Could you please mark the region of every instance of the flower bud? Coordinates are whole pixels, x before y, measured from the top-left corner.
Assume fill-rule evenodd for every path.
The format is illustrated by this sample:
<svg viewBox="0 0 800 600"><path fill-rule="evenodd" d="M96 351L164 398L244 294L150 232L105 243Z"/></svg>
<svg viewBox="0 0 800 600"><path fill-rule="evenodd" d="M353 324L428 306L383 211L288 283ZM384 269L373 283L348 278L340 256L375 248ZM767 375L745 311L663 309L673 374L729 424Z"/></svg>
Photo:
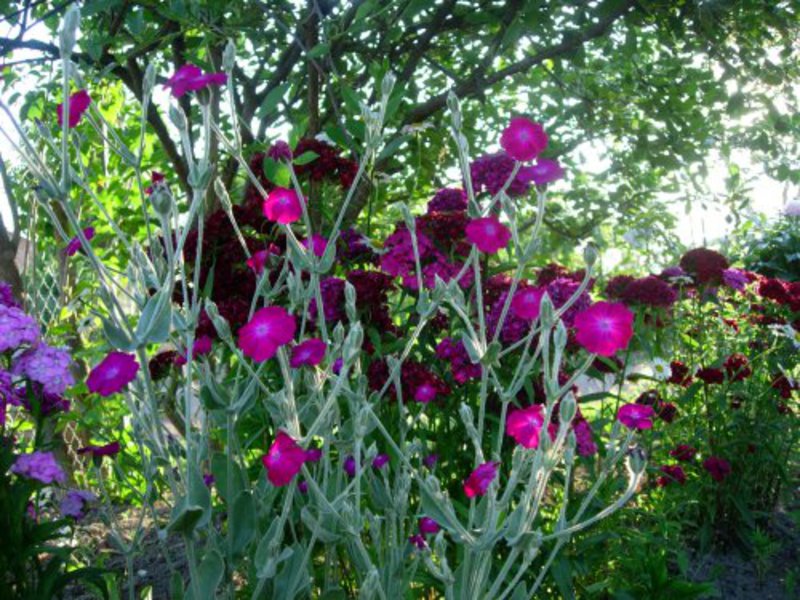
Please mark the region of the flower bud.
<svg viewBox="0 0 800 600"><path fill-rule="evenodd" d="M568 392L562 399L560 404L559 411L560 422L567 425L571 423L576 413L577 406L573 392Z"/></svg>
<svg viewBox="0 0 800 600"><path fill-rule="evenodd" d="M590 241L584 248L583 253L584 261L588 268L593 267L598 257L598 250L595 244Z"/></svg>
<svg viewBox="0 0 800 600"><path fill-rule="evenodd" d="M347 316L350 322L357 322L356 299L356 291L354 286L349 281L345 281L344 293L345 297L345 307Z"/></svg>
<svg viewBox="0 0 800 600"><path fill-rule="evenodd" d="M62 28L60 34L60 48L62 58L68 58L72 53L77 37L77 32L80 22L80 10L77 5L72 4L67 10L62 23Z"/></svg>
<svg viewBox="0 0 800 600"><path fill-rule="evenodd" d="M458 131L462 128L462 119L459 99L452 90L448 92L447 99L447 104L448 108L451 113L451 119L454 129Z"/></svg>
<svg viewBox="0 0 800 600"><path fill-rule="evenodd" d="M634 446L628 450L627 463L628 470L634 475L639 475L644 472L647 464L647 460L645 450L638 446Z"/></svg>
<svg viewBox="0 0 800 600"><path fill-rule="evenodd" d="M171 104L169 108L169 116L170 120L176 128L180 131L185 131L187 128L187 123L185 115L182 109L177 105Z"/></svg>
<svg viewBox="0 0 800 600"><path fill-rule="evenodd" d="M216 304L211 299L206 299L204 304L205 310L220 337L224 340L232 343L233 340L230 327L226 319L221 316Z"/></svg>
<svg viewBox="0 0 800 600"><path fill-rule="evenodd" d="M382 97L384 98L384 102L388 101L393 89L396 82L396 78L394 74L390 71L385 74L381 86Z"/></svg>
<svg viewBox="0 0 800 600"><path fill-rule="evenodd" d="M156 69L154 63L150 62L147 66L145 72L143 80L143 94L144 98L149 98L155 85L156 75Z"/></svg>
<svg viewBox="0 0 800 600"><path fill-rule="evenodd" d="M224 50L223 55L222 62L223 68L226 73L232 73L236 56L236 47L233 41L229 39Z"/></svg>

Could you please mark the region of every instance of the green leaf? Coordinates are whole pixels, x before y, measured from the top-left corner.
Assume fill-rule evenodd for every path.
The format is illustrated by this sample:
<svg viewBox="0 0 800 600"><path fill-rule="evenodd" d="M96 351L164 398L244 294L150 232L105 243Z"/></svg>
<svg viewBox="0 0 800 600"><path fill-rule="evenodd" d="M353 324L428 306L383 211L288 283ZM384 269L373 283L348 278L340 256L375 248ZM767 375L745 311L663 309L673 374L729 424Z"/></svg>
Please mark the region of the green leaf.
<svg viewBox="0 0 800 600"><path fill-rule="evenodd" d="M291 83L284 83L271 90L267 95L256 113L257 118L262 119L272 112L283 98L291 86Z"/></svg>
<svg viewBox="0 0 800 600"><path fill-rule="evenodd" d="M329 53L330 51L330 46L326 43L320 43L315 46L308 51L307 57L312 59L320 57Z"/></svg>
<svg viewBox="0 0 800 600"><path fill-rule="evenodd" d="M102 317L103 330L105 335L112 347L118 350L125 351L133 350L136 346L124 331L114 325L109 319Z"/></svg>
<svg viewBox="0 0 800 600"><path fill-rule="evenodd" d="M135 336L138 342L143 345L149 343L163 343L169 336L172 313L171 299L169 290L161 290L150 298L147 302L142 312L136 329Z"/></svg>
<svg viewBox="0 0 800 600"><path fill-rule="evenodd" d="M232 536L232 547L234 554L240 554L246 547L254 537L256 529L256 509L252 494L247 490L243 490L236 498L229 521L229 526L231 529L228 534Z"/></svg>
<svg viewBox="0 0 800 600"><path fill-rule="evenodd" d="M307 151L302 154L294 159L293 162L296 166L302 166L310 163L317 159L319 156L318 154L312 151Z"/></svg>
<svg viewBox="0 0 800 600"><path fill-rule="evenodd" d="M291 180L291 174L287 166L269 157L265 157L263 164L263 171L268 180L279 187L288 187Z"/></svg>

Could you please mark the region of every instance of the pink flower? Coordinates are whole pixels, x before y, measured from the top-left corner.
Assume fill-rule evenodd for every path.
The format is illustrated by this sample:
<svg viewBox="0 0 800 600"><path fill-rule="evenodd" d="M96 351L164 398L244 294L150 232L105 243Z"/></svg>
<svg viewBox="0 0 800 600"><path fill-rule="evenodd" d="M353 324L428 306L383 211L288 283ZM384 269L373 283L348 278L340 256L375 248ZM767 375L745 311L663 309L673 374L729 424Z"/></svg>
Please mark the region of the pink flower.
<svg viewBox="0 0 800 600"><path fill-rule="evenodd" d="M208 73L204 74L200 68L192 64L185 64L176 71L167 81L163 86L171 89L171 92L174 97L179 98L191 91L196 91L212 85L221 86L227 82L227 75L221 72L217 73Z"/></svg>
<svg viewBox="0 0 800 600"><path fill-rule="evenodd" d="M323 340L316 338L311 338L295 346L292 350L290 364L291 368L298 368L302 366L316 366L323 360L326 350L326 345Z"/></svg>
<svg viewBox="0 0 800 600"><path fill-rule="evenodd" d="M321 459L322 455L322 450L318 448L311 448L306 451L306 462L317 462Z"/></svg>
<svg viewBox="0 0 800 600"><path fill-rule="evenodd" d="M540 432L544 422L544 411L541 405L534 404L526 408L513 410L508 416L506 422L506 434L511 436L522 446L529 449L538 447Z"/></svg>
<svg viewBox="0 0 800 600"><path fill-rule="evenodd" d="M531 181L537 185L544 185L560 179L564 177L565 172L559 163L555 160L544 158L539 158L536 164L520 169L519 174L528 181Z"/></svg>
<svg viewBox="0 0 800 600"><path fill-rule="evenodd" d="M408 537L410 543L416 547L421 550L425 549L427 546L425 539L421 534L414 534Z"/></svg>
<svg viewBox="0 0 800 600"><path fill-rule="evenodd" d="M524 117L516 117L511 119L510 123L501 135L500 144L507 154L517 161L526 162L533 160L547 147L548 137L541 124L532 121Z"/></svg>
<svg viewBox="0 0 800 600"><path fill-rule="evenodd" d="M282 431L278 431L277 435L267 454L262 459L263 464L267 471L268 480L275 486L285 486L298 474L307 458L306 452L289 435Z"/></svg>
<svg viewBox="0 0 800 600"><path fill-rule="evenodd" d="M614 355L618 350L626 348L633 334L633 327L634 315L624 304L601 301L576 314L574 318L574 325L576 332L576 341L588 351L603 356L609 357Z"/></svg>
<svg viewBox="0 0 800 600"><path fill-rule="evenodd" d="M86 90L80 90L69 96L69 114L68 127L73 128L78 125L83 115L86 111L91 103L91 98ZM58 125L63 126L63 102L57 106Z"/></svg>
<svg viewBox="0 0 800 600"><path fill-rule="evenodd" d="M640 430L649 429L653 427L652 419L654 415L654 409L650 406L632 403L622 405L618 411L618 419L622 424L631 429L638 429Z"/></svg>
<svg viewBox="0 0 800 600"><path fill-rule="evenodd" d="M279 347L288 343L293 339L296 327L295 318L282 307L270 306L256 311L251 320L239 330L238 345L245 355L257 362L262 362L271 358L276 354Z"/></svg>
<svg viewBox="0 0 800 600"><path fill-rule="evenodd" d="M697 453L696 449L688 445L684 444L680 444L668 454L673 457L680 461L684 462L688 462L692 460Z"/></svg>
<svg viewBox="0 0 800 600"><path fill-rule="evenodd" d="M704 469L707 470L713 479L718 482L722 482L731 472L731 466L728 461L719 457L711 456L703 462Z"/></svg>
<svg viewBox="0 0 800 600"><path fill-rule="evenodd" d="M68 243L64 249L65 255L70 257L75 255L81 248L81 244L80 239L76 236L71 239ZM83 234L87 240L91 240L95 234L95 229L92 227L88 227L83 230Z"/></svg>
<svg viewBox="0 0 800 600"><path fill-rule="evenodd" d="M246 261L246 265L257 275L261 275L265 268L271 255L280 255L280 249L274 244L270 244L268 248L257 251L251 255L251 257Z"/></svg>
<svg viewBox="0 0 800 600"><path fill-rule="evenodd" d="M212 350L212 345L213 341L210 336L203 335L196 339L193 344L192 351L192 358L195 359L199 356L209 354ZM174 361L174 365L181 366L187 363L187 360L186 356L177 356Z"/></svg>
<svg viewBox="0 0 800 600"><path fill-rule="evenodd" d="M351 478L355 476L356 472L356 462L354 457L351 455L345 458L345 460L343 465L343 469L347 475Z"/></svg>
<svg viewBox="0 0 800 600"><path fill-rule="evenodd" d="M494 217L472 219L467 225L465 229L467 239L473 244L477 246L480 251L489 254L495 253L506 246L511 238L511 231Z"/></svg>
<svg viewBox="0 0 800 600"><path fill-rule="evenodd" d="M465 481L463 485L464 492L468 498L485 495L489 486L496 477L499 463L495 462L487 462L478 466L469 476Z"/></svg>
<svg viewBox="0 0 800 600"><path fill-rule="evenodd" d="M539 315L541 302L546 290L539 288L526 288L516 292L511 303L511 311L516 317L527 320L533 320L537 319Z"/></svg>
<svg viewBox="0 0 800 600"><path fill-rule="evenodd" d="M90 373L86 381L89 391L105 397L120 391L134 379L139 369L139 365L132 354L113 351L108 354Z"/></svg>
<svg viewBox="0 0 800 600"><path fill-rule="evenodd" d="M302 202L296 191L285 188L279 187L272 190L264 201L263 208L263 213L266 218L277 223L286 225L298 221L302 216Z"/></svg>
<svg viewBox="0 0 800 600"><path fill-rule="evenodd" d="M419 530L420 534L426 535L431 534L435 534L439 532L441 528L437 522L433 519L429 517L423 517L419 519Z"/></svg>
<svg viewBox="0 0 800 600"><path fill-rule="evenodd" d="M414 394L414 400L421 403L428 403L435 399L438 392L436 387L430 383L425 382L416 387Z"/></svg>
<svg viewBox="0 0 800 600"><path fill-rule="evenodd" d="M319 258L323 256L327 248L328 240L321 235L314 233L311 237L309 243L309 239L303 240L302 245L307 248L311 247L313 254Z"/></svg>

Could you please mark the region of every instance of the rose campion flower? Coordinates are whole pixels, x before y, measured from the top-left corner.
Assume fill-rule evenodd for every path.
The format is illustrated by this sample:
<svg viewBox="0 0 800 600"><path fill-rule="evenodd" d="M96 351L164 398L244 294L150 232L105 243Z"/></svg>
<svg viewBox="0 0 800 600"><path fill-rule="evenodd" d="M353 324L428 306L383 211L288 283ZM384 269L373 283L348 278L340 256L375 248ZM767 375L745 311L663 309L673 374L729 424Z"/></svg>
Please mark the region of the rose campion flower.
<svg viewBox="0 0 800 600"><path fill-rule="evenodd" d="M298 490L301 494L305 494L304 495L308 493L308 482L305 480L299 480L297 486Z"/></svg>
<svg viewBox="0 0 800 600"><path fill-rule="evenodd" d="M78 450L78 455L91 454L92 458L101 459L104 457L114 457L120 452L120 444L117 440L104 445L90 445L83 447Z"/></svg>
<svg viewBox="0 0 800 600"><path fill-rule="evenodd" d="M302 201L295 191L287 188L278 187L271 191L263 204L263 214L268 220L276 222L280 224L287 225L298 221L302 216Z"/></svg>
<svg viewBox="0 0 800 600"><path fill-rule="evenodd" d="M319 258L323 256L327 248L328 240L322 236L316 233L311 235L310 242L308 238L302 241L302 246L308 249L310 247L314 255Z"/></svg>
<svg viewBox="0 0 800 600"><path fill-rule="evenodd" d="M544 185L558 180L564 177L565 172L562 166L555 160L543 158L539 158L536 164L520 169L520 174L529 181L531 181L537 185Z"/></svg>
<svg viewBox="0 0 800 600"><path fill-rule="evenodd" d="M498 467L498 462L486 462L476 467L464 482L463 487L465 493L468 498L472 498L485 495L490 485L497 475Z"/></svg>
<svg viewBox="0 0 800 600"><path fill-rule="evenodd" d="M618 419L622 424L631 429L636 429L640 430L651 429L653 425L652 420L655 412L652 406L642 405L640 404L630 403L622 406L618 411Z"/></svg>
<svg viewBox="0 0 800 600"><path fill-rule="evenodd" d="M537 448L539 443L539 438L542 427L544 423L544 410L541 405L535 404L523 409L516 409L509 413L506 422L506 434L514 438L519 444L528 449Z"/></svg>
<svg viewBox="0 0 800 600"><path fill-rule="evenodd" d="M421 517L419 520L419 532L424 535L435 534L439 532L441 528L437 522L433 519L429 517Z"/></svg>
<svg viewBox="0 0 800 600"><path fill-rule="evenodd" d="M714 480L721 483L731 472L731 466L729 462L722 458L714 456L709 456L702 464L704 469L709 472L709 473Z"/></svg>
<svg viewBox="0 0 800 600"><path fill-rule="evenodd" d="M62 515L78 520L84 517L89 503L93 502L98 499L95 494L89 491L81 490L69 490L61 502L60 507Z"/></svg>
<svg viewBox="0 0 800 600"><path fill-rule="evenodd" d="M373 468L377 469L381 469L388 464L390 459L387 454L377 454L373 460L372 464Z"/></svg>
<svg viewBox="0 0 800 600"><path fill-rule="evenodd" d="M418 549L423 550L428 546L423 535L421 534L414 534L409 537L409 542L413 545L417 547Z"/></svg>
<svg viewBox="0 0 800 600"><path fill-rule="evenodd" d="M35 451L31 453L19 455L11 467L11 472L26 478L36 480L44 484L48 484L65 481L66 475L58 464L53 453L40 451Z"/></svg>
<svg viewBox="0 0 800 600"><path fill-rule="evenodd" d="M312 338L302 342L293 348L291 353L290 364L291 368L298 368L302 366L317 366L324 358L327 346L323 340L316 338Z"/></svg>
<svg viewBox="0 0 800 600"><path fill-rule="evenodd" d="M208 335L202 335L193 341L192 352L192 358L195 359L199 356L205 355L211 353L213 346L213 340ZM174 361L174 365L181 366L187 363L187 356L177 356Z"/></svg>
<svg viewBox="0 0 800 600"><path fill-rule="evenodd" d="M504 151L516 161L528 162L534 159L547 147L548 137L541 124L524 117L516 117L511 119L510 123L502 133L500 143Z"/></svg>
<svg viewBox="0 0 800 600"><path fill-rule="evenodd" d="M307 453L297 443L293 438L283 431L279 430L273 443L270 447L267 455L262 458L263 465L267 471L268 480L274 485L279 487L287 485L298 473L307 459Z"/></svg>
<svg viewBox="0 0 800 600"><path fill-rule="evenodd" d="M423 464L429 469L435 468L439 458L438 454L433 453L425 456L423 460Z"/></svg>
<svg viewBox="0 0 800 600"><path fill-rule="evenodd" d="M429 383L424 383L419 385L414 392L414 400L423 404L428 403L435 399L438 392L436 386L432 385Z"/></svg>
<svg viewBox="0 0 800 600"><path fill-rule="evenodd" d="M195 65L191 64L185 64L178 69L167 81L164 85L165 88L169 88L172 94L175 98L179 98L191 91L196 91L213 85L218 86L224 85L227 81L227 74L222 72L214 73L203 73L201 69Z"/></svg>
<svg viewBox="0 0 800 600"><path fill-rule="evenodd" d="M321 459L322 455L322 450L318 448L311 448L306 451L306 462L317 462Z"/></svg>
<svg viewBox="0 0 800 600"><path fill-rule="evenodd" d="M521 319L534 321L538 318L542 299L546 290L539 288L527 288L518 291L515 293L511 303L511 310L514 315Z"/></svg>
<svg viewBox="0 0 800 600"><path fill-rule="evenodd" d="M577 342L588 351L601 356L610 357L620 350L627 348L629 342L633 335L633 328L634 314L624 304L601 301L576 314L574 318L574 324Z"/></svg>
<svg viewBox="0 0 800 600"><path fill-rule="evenodd" d="M124 388L135 378L139 368L139 364L135 359L134 355L116 351L111 351L90 373L86 382L89 391L105 397L118 392Z"/></svg>
<svg viewBox="0 0 800 600"><path fill-rule="evenodd" d="M279 347L288 343L293 339L296 328L295 318L282 307L270 306L261 309L255 312L251 320L239 330L238 339L238 345L244 354L257 362L262 362L271 358L276 354Z"/></svg>
<svg viewBox="0 0 800 600"><path fill-rule="evenodd" d="M506 246L511 238L511 231L494 217L472 219L466 226L465 231L468 241L475 245L482 252L488 254L494 254Z"/></svg>
<svg viewBox="0 0 800 600"><path fill-rule="evenodd" d="M91 98L86 90L83 89L71 94L68 101L69 107L68 128L73 128L77 126L82 118L83 114L87 111L91 103ZM57 106L57 114L59 126L63 126L63 102Z"/></svg>
<svg viewBox="0 0 800 600"><path fill-rule="evenodd" d="M65 256L71 257L75 255L81 248L81 244L80 239L76 236L69 241L64 249ZM88 227L83 230L83 234L88 241L94 238L95 233L95 229L92 227Z"/></svg>

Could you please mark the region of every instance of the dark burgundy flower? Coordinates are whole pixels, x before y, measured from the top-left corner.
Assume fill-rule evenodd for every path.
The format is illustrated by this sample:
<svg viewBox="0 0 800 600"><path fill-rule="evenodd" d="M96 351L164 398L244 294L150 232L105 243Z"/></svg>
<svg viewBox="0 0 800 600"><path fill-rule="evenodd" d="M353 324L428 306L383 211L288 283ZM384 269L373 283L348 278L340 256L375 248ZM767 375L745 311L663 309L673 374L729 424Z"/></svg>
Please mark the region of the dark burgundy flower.
<svg viewBox="0 0 800 600"><path fill-rule="evenodd" d="M627 304L638 305L660 308L668 308L674 304L677 299L677 292L669 285L660 279L654 276L649 276L644 278L636 279L628 284L621 295L621 300Z"/></svg>
<svg viewBox="0 0 800 600"><path fill-rule="evenodd" d="M89 445L79 449L78 452L79 455L90 454L93 458L112 457L119 453L120 449L120 444L117 440L113 442L100 446L94 445Z"/></svg>
<svg viewBox="0 0 800 600"><path fill-rule="evenodd" d="M729 462L721 457L711 456L703 462L703 467L711 476L716 482L722 482L731 472L731 466Z"/></svg>
<svg viewBox="0 0 800 600"><path fill-rule="evenodd" d="M680 266L686 271L691 274L697 283L702 284L710 284L717 285L721 284L724 272L729 266L727 259L721 254L715 251L705 248L698 248L689 251L683 255L680 261Z"/></svg>
<svg viewBox="0 0 800 600"><path fill-rule="evenodd" d="M683 362L675 360L677 361L671 361L670 365L671 375L667 382L687 387L691 384L692 380L689 369Z"/></svg>
<svg viewBox="0 0 800 600"><path fill-rule="evenodd" d="M725 376L722 370L711 367L705 367L699 369L696 373L696 377L708 385L721 384L724 382Z"/></svg>
<svg viewBox="0 0 800 600"><path fill-rule="evenodd" d="M791 398L792 392L793 390L798 389L797 383L793 382L782 373L778 373L773 376L771 387L776 390L777 390L782 399L787 399Z"/></svg>
<svg viewBox="0 0 800 600"><path fill-rule="evenodd" d="M466 192L460 188L442 188L436 192L432 200L427 204L427 213L439 212L466 211L468 204Z"/></svg>
<svg viewBox="0 0 800 600"><path fill-rule="evenodd" d="M757 289L758 294L763 298L769 299L783 305L789 303L791 299L786 282L780 279L768 278L761 281L758 286Z"/></svg>
<svg viewBox="0 0 800 600"><path fill-rule="evenodd" d="M694 447L685 444L681 444L671 451L670 450L670 455L677 460L683 462L688 462L693 460L697 453L697 451Z"/></svg>
<svg viewBox="0 0 800 600"><path fill-rule="evenodd" d="M653 389L646 391L639 395L635 401L638 404L655 407L661 404L662 400L657 390Z"/></svg>
<svg viewBox="0 0 800 600"><path fill-rule="evenodd" d="M677 408L675 404L667 402L663 402L656 407L656 413L659 418L667 423L671 424L677 416Z"/></svg>
<svg viewBox="0 0 800 600"><path fill-rule="evenodd" d="M630 284L637 280L633 277L628 275L619 275L610 279L607 284L605 289L605 293L608 298L616 300L621 300L625 291Z"/></svg>
<svg viewBox="0 0 800 600"><path fill-rule="evenodd" d="M676 465L665 465L658 468L663 474L663 476L659 477L657 481L657 486L664 487L672 483L677 483L681 485L684 485L686 481L686 476L681 466Z"/></svg>
<svg viewBox="0 0 800 600"><path fill-rule="evenodd" d="M747 357L740 353L734 353L727 358L724 363L724 367L728 377L733 381L741 381L752 375L752 369L749 365Z"/></svg>

